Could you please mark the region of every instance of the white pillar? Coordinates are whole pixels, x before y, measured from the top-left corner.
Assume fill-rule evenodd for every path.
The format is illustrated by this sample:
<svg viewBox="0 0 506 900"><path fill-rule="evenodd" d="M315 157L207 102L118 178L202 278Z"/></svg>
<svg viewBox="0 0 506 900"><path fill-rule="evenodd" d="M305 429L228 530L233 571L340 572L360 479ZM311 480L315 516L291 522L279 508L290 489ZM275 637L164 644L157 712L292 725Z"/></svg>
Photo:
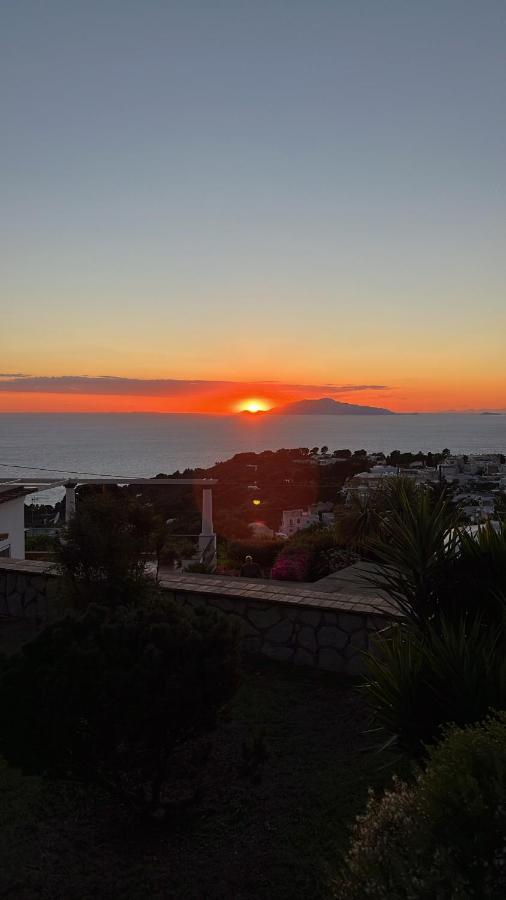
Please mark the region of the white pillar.
<svg viewBox="0 0 506 900"><path fill-rule="evenodd" d="M201 531L198 544L200 553L208 549L211 540L214 553L212 566L213 570L216 563L216 536L214 532L212 516L212 488L204 488L202 498L202 518Z"/></svg>
<svg viewBox="0 0 506 900"><path fill-rule="evenodd" d="M66 508L65 506L65 521L67 525L72 518L75 513L76 501L75 497L76 485L69 483L65 485Z"/></svg>
<svg viewBox="0 0 506 900"><path fill-rule="evenodd" d="M202 496L202 516L201 535L210 537L213 533L212 504L212 488L204 488Z"/></svg>

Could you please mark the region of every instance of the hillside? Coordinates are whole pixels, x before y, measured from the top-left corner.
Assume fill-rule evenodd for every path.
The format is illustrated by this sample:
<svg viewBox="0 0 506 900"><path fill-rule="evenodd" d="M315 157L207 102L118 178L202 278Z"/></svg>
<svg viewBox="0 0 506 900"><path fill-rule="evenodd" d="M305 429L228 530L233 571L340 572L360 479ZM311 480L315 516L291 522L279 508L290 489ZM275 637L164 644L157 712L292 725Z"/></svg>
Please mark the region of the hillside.
<svg viewBox="0 0 506 900"><path fill-rule="evenodd" d="M392 411L386 408L377 407L347 403L334 400L330 398L321 398L315 400L307 399L291 403L268 410L268 414L273 415L395 415Z"/></svg>

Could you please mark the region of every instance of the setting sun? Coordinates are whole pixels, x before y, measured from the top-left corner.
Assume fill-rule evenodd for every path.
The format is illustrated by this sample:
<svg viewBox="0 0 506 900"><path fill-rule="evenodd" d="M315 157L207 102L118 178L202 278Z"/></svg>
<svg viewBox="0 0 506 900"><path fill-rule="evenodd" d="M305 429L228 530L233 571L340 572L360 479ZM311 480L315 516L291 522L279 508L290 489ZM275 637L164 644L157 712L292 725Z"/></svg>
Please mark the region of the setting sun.
<svg viewBox="0 0 506 900"><path fill-rule="evenodd" d="M242 401L237 405L241 412L255 413L262 412L268 409L268 405L264 401L257 399L248 399L243 401Z"/></svg>

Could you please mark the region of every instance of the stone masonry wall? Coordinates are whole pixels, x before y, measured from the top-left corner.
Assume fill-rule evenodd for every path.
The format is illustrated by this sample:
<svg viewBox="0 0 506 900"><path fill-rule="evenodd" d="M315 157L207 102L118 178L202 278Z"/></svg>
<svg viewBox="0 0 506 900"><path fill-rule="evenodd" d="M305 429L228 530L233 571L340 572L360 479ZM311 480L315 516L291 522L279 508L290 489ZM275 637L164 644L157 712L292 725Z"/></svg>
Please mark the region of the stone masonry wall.
<svg viewBox="0 0 506 900"><path fill-rule="evenodd" d="M209 606L232 616L237 620L242 636L242 647L247 652L259 652L271 658L351 675L359 674L363 668L363 651L369 647L371 636L387 624L385 617L374 615L288 605L284 603L263 603L256 600L234 599L227 597L212 597L195 593L186 594L178 592L169 592L177 600L190 607Z"/></svg>
<svg viewBox="0 0 506 900"><path fill-rule="evenodd" d="M6 571L0 567L0 616L28 619L41 622L48 621L53 618L59 606L58 601L58 578L43 572L31 572L10 570Z"/></svg>
<svg viewBox="0 0 506 900"><path fill-rule="evenodd" d="M386 626L392 617L391 611L353 596L337 597L310 590L305 586L264 585L240 580L193 575L162 578L161 587L175 601L189 607L208 606L232 616L239 624L243 649L247 652L258 652L272 658L350 675L359 674L363 667L363 651L369 648L372 635ZM0 616L23 618L44 622L53 619L62 611L59 596L59 577L52 575L43 561L1 561L0 566Z"/></svg>

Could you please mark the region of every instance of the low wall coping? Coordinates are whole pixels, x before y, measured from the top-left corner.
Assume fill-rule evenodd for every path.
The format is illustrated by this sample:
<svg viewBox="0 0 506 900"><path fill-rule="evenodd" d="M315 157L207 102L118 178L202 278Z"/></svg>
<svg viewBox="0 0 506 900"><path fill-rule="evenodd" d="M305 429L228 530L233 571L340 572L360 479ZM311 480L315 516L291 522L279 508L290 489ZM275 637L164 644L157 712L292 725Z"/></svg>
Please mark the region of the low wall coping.
<svg viewBox="0 0 506 900"><path fill-rule="evenodd" d="M263 603L277 603L292 606L350 613L362 615L377 615L389 618L400 618L400 613L388 599L380 594L366 597L362 594L340 592L334 596L328 592L318 591L307 585L296 585L273 581L261 584L241 578L187 573L175 573L170 575L164 574L159 580L160 588L174 592L201 594L217 597L227 597L239 600L253 600ZM53 566L44 561L28 560L15 560L6 558L0 560L0 574L15 573L59 577Z"/></svg>

